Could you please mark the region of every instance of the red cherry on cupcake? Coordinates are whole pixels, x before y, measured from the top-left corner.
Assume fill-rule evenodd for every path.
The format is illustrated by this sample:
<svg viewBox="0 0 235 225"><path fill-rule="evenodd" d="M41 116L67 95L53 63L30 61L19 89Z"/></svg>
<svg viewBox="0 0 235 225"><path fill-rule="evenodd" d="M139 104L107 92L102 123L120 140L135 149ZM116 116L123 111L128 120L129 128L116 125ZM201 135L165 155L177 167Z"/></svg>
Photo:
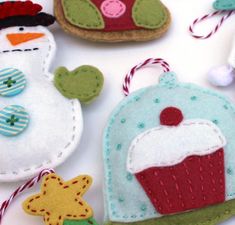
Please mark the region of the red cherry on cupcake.
<svg viewBox="0 0 235 225"><path fill-rule="evenodd" d="M181 123L183 119L183 115L180 109L179 109L175 107L168 107L166 108L161 112L160 117L160 121L161 125L170 126L176 126L180 124Z"/></svg>

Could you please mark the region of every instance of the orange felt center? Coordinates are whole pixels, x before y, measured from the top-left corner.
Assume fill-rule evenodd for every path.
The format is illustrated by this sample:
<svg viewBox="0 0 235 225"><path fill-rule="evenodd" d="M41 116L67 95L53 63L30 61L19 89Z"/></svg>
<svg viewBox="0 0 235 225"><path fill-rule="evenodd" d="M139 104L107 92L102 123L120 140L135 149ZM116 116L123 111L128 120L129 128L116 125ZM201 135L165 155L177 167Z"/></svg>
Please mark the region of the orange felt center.
<svg viewBox="0 0 235 225"><path fill-rule="evenodd" d="M11 33L13 34L8 34L6 35L8 39L13 46L15 46L22 43L32 40L39 38L44 36L46 34L40 33L19 33L21 34L17 33Z"/></svg>

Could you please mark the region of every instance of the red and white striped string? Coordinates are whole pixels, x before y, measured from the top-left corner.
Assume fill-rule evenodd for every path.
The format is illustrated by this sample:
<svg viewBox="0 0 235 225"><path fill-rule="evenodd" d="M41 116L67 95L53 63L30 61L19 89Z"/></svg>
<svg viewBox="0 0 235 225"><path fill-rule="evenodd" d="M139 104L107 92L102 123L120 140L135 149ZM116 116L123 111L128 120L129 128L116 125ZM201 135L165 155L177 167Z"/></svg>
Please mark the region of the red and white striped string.
<svg viewBox="0 0 235 225"><path fill-rule="evenodd" d="M221 27L226 20L235 12L235 10L219 10L221 11L216 11L212 13L208 14L194 20L192 24L189 28L189 31L192 36L197 39L207 39L214 35ZM195 26L199 23L215 16L219 15L221 14L225 14L218 23L213 30L209 33L205 35L197 35L194 30Z"/></svg>
<svg viewBox="0 0 235 225"><path fill-rule="evenodd" d="M26 183L18 188L6 201L4 201L0 207L0 225L1 225L3 218L4 214L5 216L6 211L9 207L15 198L19 195L26 190L27 190L31 188L37 184L42 178L43 177L47 175L56 172L52 169L44 169L35 177L31 179Z"/></svg>
<svg viewBox="0 0 235 225"><path fill-rule="evenodd" d="M141 69L150 65L159 64L162 66L164 72L168 72L170 71L170 67L168 63L164 60L160 58L150 58L146 60L145 61L140 63L131 69L126 75L123 86L123 91L126 97L127 96L129 95L129 90L131 81L133 78L136 72Z"/></svg>

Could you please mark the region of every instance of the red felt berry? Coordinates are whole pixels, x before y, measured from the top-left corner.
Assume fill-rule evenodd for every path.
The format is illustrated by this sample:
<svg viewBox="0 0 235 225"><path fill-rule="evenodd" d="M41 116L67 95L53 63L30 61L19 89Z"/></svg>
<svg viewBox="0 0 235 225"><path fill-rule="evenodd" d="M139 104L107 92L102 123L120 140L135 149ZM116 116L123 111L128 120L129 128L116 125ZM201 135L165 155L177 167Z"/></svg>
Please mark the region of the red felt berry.
<svg viewBox="0 0 235 225"><path fill-rule="evenodd" d="M178 108L172 107L168 107L166 108L161 112L160 117L160 121L161 125L171 126L175 126L179 125L182 121L183 120L183 116L182 112Z"/></svg>

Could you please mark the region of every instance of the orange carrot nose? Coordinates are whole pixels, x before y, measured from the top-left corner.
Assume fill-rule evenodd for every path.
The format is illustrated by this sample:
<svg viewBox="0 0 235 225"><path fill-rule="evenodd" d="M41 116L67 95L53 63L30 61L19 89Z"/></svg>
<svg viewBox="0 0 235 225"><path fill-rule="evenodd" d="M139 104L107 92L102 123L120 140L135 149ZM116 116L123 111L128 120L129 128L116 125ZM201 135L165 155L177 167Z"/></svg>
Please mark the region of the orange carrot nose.
<svg viewBox="0 0 235 225"><path fill-rule="evenodd" d="M46 34L40 33L11 33L13 34L8 34L6 35L8 39L13 46L15 46L19 44L33 40L44 36Z"/></svg>

